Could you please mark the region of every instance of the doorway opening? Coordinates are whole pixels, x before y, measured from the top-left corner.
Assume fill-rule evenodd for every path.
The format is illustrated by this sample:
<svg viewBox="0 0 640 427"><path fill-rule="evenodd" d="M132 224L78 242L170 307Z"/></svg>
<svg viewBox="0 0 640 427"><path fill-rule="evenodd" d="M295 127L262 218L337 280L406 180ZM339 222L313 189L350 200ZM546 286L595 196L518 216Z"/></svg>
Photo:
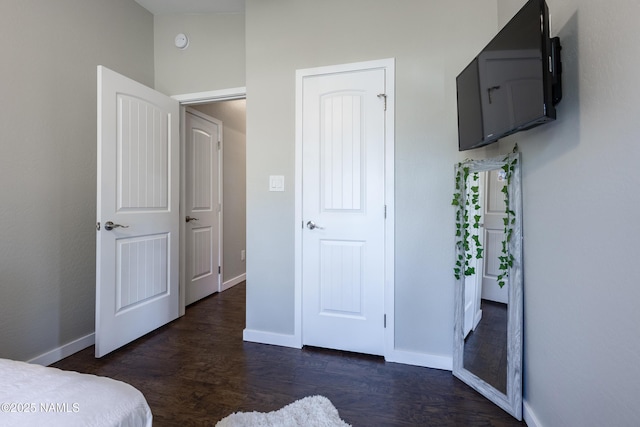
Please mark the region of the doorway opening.
<svg viewBox="0 0 640 427"><path fill-rule="evenodd" d="M200 115L212 117L221 123L220 150L219 150L221 170L220 183L220 247L218 259L214 260L219 274L219 285L214 292L221 292L246 280L246 133L246 91L244 87L226 90L174 96L181 104L181 119L183 155L181 175L181 233L180 270L181 274L180 293L180 314L184 315L187 303L187 287L190 281L189 274L186 243L187 211L184 201L188 190L184 154L184 145L186 141L185 117L188 109Z"/></svg>

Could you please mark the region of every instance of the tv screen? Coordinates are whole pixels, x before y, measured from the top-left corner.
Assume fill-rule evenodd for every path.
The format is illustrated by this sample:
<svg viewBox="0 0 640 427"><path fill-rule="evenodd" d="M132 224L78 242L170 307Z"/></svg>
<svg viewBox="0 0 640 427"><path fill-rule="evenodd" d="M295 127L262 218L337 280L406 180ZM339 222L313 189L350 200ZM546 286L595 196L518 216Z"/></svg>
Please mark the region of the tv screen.
<svg viewBox="0 0 640 427"><path fill-rule="evenodd" d="M540 125L556 118L555 105L560 99L559 72L559 40L549 38L548 10L544 0L529 0L498 34L457 77L458 131L460 151L481 147L513 133Z"/></svg>

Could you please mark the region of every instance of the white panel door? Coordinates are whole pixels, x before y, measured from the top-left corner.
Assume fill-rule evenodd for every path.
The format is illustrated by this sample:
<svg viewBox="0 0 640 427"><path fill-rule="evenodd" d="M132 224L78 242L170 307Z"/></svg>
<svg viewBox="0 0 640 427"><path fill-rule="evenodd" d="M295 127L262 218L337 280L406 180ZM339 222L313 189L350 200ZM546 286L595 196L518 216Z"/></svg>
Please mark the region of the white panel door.
<svg viewBox="0 0 640 427"><path fill-rule="evenodd" d="M178 237L179 221L178 203L179 179L179 102L99 65L98 70L97 200L96 283L96 318L95 355L100 357L177 318L179 311L178 269L179 241Z"/></svg>
<svg viewBox="0 0 640 427"><path fill-rule="evenodd" d="M506 215L505 211L506 207L504 197L503 189L506 184L506 179L503 179L502 170L493 170L485 172L484 199L484 210L483 214L484 228L484 236L483 240L484 250L484 259L482 287L482 298L491 301L507 304L508 300L508 280L502 288L499 287L497 278L500 273L500 262L499 258L502 254L502 242L504 238L504 219Z"/></svg>
<svg viewBox="0 0 640 427"><path fill-rule="evenodd" d="M384 354L384 315L385 159L385 96L377 96L385 93L385 69L366 70L308 76L303 79L302 90L302 216L304 229L302 235L302 342L307 345L380 355Z"/></svg>
<svg viewBox="0 0 640 427"><path fill-rule="evenodd" d="M221 122L194 111L187 111L185 117L185 150L186 200L185 205L186 222L185 233L186 259L186 304L190 304L211 294L219 291L221 271L220 254L221 203L220 196L220 160Z"/></svg>
<svg viewBox="0 0 640 427"><path fill-rule="evenodd" d="M464 323L463 330L465 339L472 330L475 330L482 317L481 302L482 283L484 264L484 258L476 259L474 256L470 262L470 266L474 268L475 273L464 278L465 288L464 294L465 298L464 311ZM479 192L478 197L483 200L484 191L485 173L483 172L478 174L476 181L473 174L469 176L465 187L467 190L467 200L472 197L471 186L479 186ZM475 204L471 203L468 207L470 209L469 218L479 215L483 218L484 210L482 206L478 209L475 208ZM477 250L477 246L471 238L469 253L475 254ZM483 224L477 231L481 246L483 243ZM470 230L474 235L477 230ZM480 219L481 224L484 219Z"/></svg>

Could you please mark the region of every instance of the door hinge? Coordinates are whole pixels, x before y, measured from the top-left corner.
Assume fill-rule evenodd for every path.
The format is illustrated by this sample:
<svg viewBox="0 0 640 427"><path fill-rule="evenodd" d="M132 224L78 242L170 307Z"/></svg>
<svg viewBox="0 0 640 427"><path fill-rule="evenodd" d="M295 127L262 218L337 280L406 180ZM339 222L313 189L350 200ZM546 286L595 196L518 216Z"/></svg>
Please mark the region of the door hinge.
<svg viewBox="0 0 640 427"><path fill-rule="evenodd" d="M384 205L384 217L386 220L387 216L387 205Z"/></svg>
<svg viewBox="0 0 640 427"><path fill-rule="evenodd" d="M218 274L221 274L221 266L218 266Z"/></svg>
<svg viewBox="0 0 640 427"><path fill-rule="evenodd" d="M217 142L217 149L220 150L221 146L221 142L219 139Z"/></svg>
<svg viewBox="0 0 640 427"><path fill-rule="evenodd" d="M385 313L384 315L384 328L386 328L387 322L387 317Z"/></svg>
<svg viewBox="0 0 640 427"><path fill-rule="evenodd" d="M383 93L377 95L378 98L382 98L384 101L384 111L388 110L387 109L387 95Z"/></svg>

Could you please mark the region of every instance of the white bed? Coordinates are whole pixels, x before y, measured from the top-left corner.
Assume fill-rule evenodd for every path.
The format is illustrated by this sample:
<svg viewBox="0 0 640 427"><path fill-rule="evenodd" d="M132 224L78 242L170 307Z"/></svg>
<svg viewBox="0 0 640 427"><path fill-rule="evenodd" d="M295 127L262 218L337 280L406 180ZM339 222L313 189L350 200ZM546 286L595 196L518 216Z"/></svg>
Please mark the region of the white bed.
<svg viewBox="0 0 640 427"><path fill-rule="evenodd" d="M0 426L84 426L152 427L151 411L142 393L131 385L113 379L37 365L4 359L0 359Z"/></svg>

